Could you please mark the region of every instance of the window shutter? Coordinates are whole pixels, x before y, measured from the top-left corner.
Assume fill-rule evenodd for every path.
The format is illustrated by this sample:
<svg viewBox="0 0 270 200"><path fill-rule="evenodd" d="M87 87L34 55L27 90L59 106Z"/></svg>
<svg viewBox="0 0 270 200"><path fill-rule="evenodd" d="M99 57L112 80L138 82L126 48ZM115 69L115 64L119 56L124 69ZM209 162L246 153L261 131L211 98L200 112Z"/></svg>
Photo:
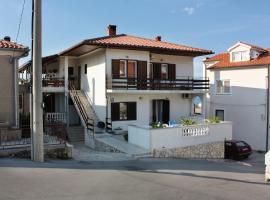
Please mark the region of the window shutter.
<svg viewBox="0 0 270 200"><path fill-rule="evenodd" d="M170 101L168 100L163 100L163 114L162 112L163 117L162 115L163 123L167 123L167 125L170 119Z"/></svg>
<svg viewBox="0 0 270 200"><path fill-rule="evenodd" d="M156 122L157 121L156 112L156 106L157 100L152 100L152 122Z"/></svg>
<svg viewBox="0 0 270 200"><path fill-rule="evenodd" d="M117 60L113 59L112 62L112 78L119 78L120 72L119 73L120 69L120 60Z"/></svg>
<svg viewBox="0 0 270 200"><path fill-rule="evenodd" d="M155 79L159 79L157 80L161 79L161 63L153 63L153 78Z"/></svg>
<svg viewBox="0 0 270 200"><path fill-rule="evenodd" d="M168 67L168 79L171 80L175 80L176 78L176 65L174 64L169 64Z"/></svg>
<svg viewBox="0 0 270 200"><path fill-rule="evenodd" d="M137 64L137 85L138 89L143 89L147 88L147 61L138 61Z"/></svg>
<svg viewBox="0 0 270 200"><path fill-rule="evenodd" d="M111 103L111 120L114 121L118 121L120 117L120 108L119 103Z"/></svg>
<svg viewBox="0 0 270 200"><path fill-rule="evenodd" d="M136 102L128 102L127 105L127 116L128 114L127 119L128 120L137 120L137 109Z"/></svg>

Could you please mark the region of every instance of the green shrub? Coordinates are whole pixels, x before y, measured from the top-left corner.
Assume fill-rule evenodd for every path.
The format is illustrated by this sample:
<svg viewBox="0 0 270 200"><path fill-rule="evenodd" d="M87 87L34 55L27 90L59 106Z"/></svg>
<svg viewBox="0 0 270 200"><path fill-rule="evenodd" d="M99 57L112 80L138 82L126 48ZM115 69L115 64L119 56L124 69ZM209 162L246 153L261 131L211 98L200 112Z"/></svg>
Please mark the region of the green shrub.
<svg viewBox="0 0 270 200"><path fill-rule="evenodd" d="M155 128L163 128L163 127L162 123L157 122L153 122L149 125L154 129Z"/></svg>
<svg viewBox="0 0 270 200"><path fill-rule="evenodd" d="M184 117L180 119L180 123L184 126L196 125L198 123L194 120L195 119L185 118Z"/></svg>
<svg viewBox="0 0 270 200"><path fill-rule="evenodd" d="M215 116L211 117L210 118L205 120L206 123L216 124L221 122L220 121L219 117Z"/></svg>

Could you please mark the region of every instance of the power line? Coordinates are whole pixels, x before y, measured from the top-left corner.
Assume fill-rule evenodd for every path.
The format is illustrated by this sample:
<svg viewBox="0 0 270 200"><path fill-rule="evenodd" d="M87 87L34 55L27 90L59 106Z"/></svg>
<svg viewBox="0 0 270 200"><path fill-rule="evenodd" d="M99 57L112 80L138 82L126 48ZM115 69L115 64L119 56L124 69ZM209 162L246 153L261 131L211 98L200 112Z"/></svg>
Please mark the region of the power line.
<svg viewBox="0 0 270 200"><path fill-rule="evenodd" d="M19 21L18 28L15 40L15 43L19 42L18 41L18 39L21 27L23 15L25 7L25 4L26 0L23 0L23 3L21 13L19 19ZM12 56L14 59L15 48L13 51L13 56Z"/></svg>
<svg viewBox="0 0 270 200"><path fill-rule="evenodd" d="M21 27L22 20L25 7L25 4L26 0L23 0L23 3L21 12L19 22L18 29L15 42L17 43L18 38Z"/></svg>

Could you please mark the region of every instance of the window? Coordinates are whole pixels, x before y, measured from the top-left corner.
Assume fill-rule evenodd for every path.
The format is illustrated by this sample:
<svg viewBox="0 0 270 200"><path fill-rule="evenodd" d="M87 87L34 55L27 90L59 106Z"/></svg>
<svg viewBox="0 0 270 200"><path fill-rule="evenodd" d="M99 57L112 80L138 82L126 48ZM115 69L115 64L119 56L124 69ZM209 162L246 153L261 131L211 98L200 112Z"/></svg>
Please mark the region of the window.
<svg viewBox="0 0 270 200"><path fill-rule="evenodd" d="M119 121L136 120L137 118L137 113L136 102L119 102L117 103L111 103L111 120L114 121Z"/></svg>
<svg viewBox="0 0 270 200"><path fill-rule="evenodd" d="M248 60L248 51L240 51L238 52L233 52L232 55L232 61L236 62L239 61L243 61Z"/></svg>
<svg viewBox="0 0 270 200"><path fill-rule="evenodd" d="M74 75L74 68L72 67L68 67L68 75L70 76Z"/></svg>
<svg viewBox="0 0 270 200"><path fill-rule="evenodd" d="M224 121L224 110L218 109L216 110L215 111L215 116L217 117L222 121Z"/></svg>
<svg viewBox="0 0 270 200"><path fill-rule="evenodd" d="M168 64L162 64L161 67L161 79L168 79Z"/></svg>
<svg viewBox="0 0 270 200"><path fill-rule="evenodd" d="M216 94L231 94L231 91L230 80L216 80Z"/></svg>
<svg viewBox="0 0 270 200"><path fill-rule="evenodd" d="M118 119L123 120L127 120L127 103L119 103L120 113L120 118Z"/></svg>
<svg viewBox="0 0 270 200"><path fill-rule="evenodd" d="M127 76L127 72L126 61L124 60L120 60L119 73L120 78L126 78Z"/></svg>
<svg viewBox="0 0 270 200"><path fill-rule="evenodd" d="M135 61L128 61L128 77L131 78L135 78L137 73L137 62Z"/></svg>
<svg viewBox="0 0 270 200"><path fill-rule="evenodd" d="M85 64L85 74L87 74L87 64Z"/></svg>

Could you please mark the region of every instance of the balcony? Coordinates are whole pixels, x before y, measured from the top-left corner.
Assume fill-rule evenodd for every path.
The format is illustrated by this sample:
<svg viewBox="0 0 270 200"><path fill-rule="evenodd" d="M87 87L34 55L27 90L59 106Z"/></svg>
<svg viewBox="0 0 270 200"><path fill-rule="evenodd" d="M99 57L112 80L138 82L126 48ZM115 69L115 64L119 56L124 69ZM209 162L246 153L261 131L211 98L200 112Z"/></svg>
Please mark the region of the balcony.
<svg viewBox="0 0 270 200"><path fill-rule="evenodd" d="M143 79L137 78L107 78L107 90L111 91L124 90L140 90L157 91L155 90L164 91L168 90L173 91L181 91L185 92L206 91L209 89L209 79L207 78L182 77L175 77L177 78L172 80L170 79L155 79L147 77L147 78Z"/></svg>
<svg viewBox="0 0 270 200"><path fill-rule="evenodd" d="M64 92L65 85L65 81L64 78L57 78L53 77L55 78L43 78L42 80L43 92Z"/></svg>

